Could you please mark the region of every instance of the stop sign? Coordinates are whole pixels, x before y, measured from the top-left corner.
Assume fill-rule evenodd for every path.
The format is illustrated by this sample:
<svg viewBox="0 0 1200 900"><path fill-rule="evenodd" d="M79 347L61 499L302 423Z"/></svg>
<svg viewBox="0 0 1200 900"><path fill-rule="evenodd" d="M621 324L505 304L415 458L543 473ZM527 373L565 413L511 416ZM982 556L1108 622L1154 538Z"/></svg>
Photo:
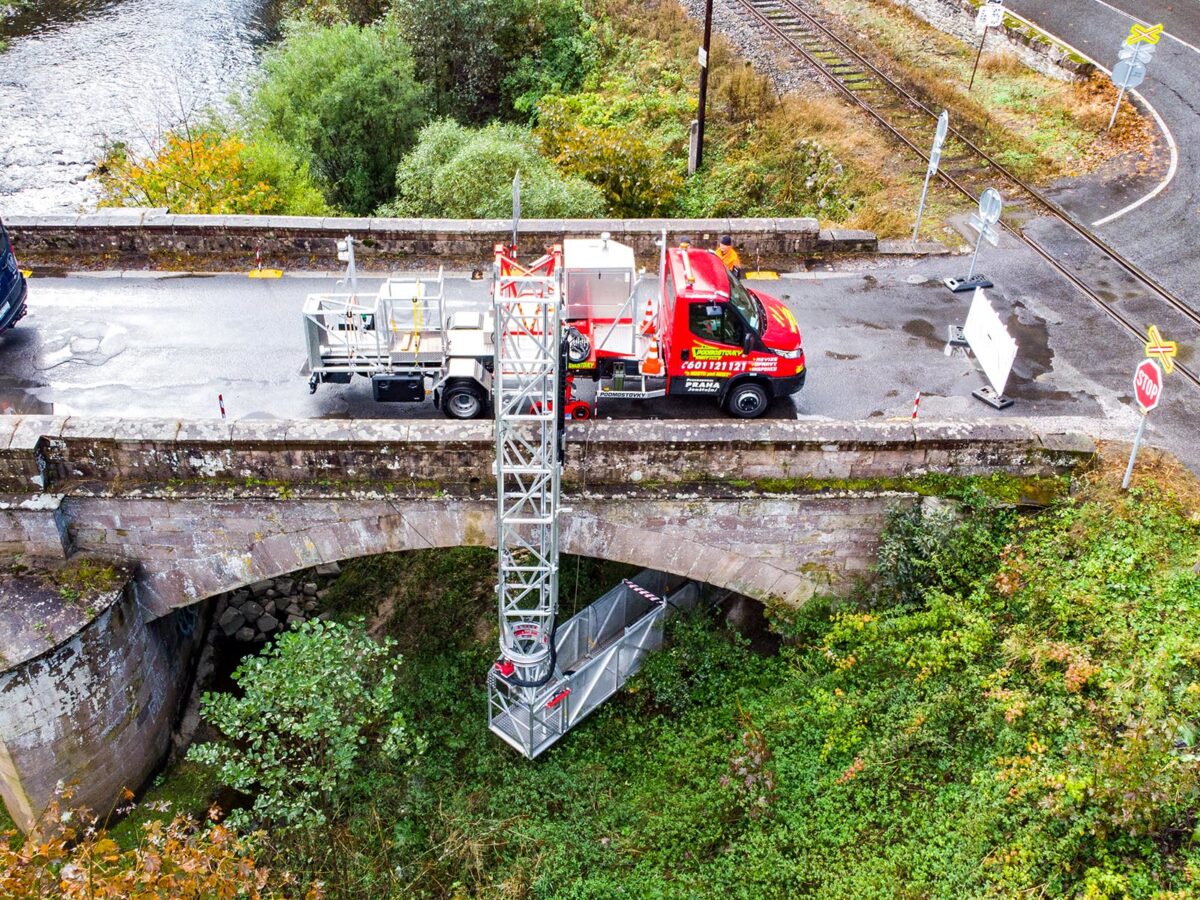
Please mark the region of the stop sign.
<svg viewBox="0 0 1200 900"><path fill-rule="evenodd" d="M1157 362L1150 360L1145 360L1140 363L1135 372L1134 383L1136 400L1144 413L1148 413L1158 405L1162 395L1163 373Z"/></svg>

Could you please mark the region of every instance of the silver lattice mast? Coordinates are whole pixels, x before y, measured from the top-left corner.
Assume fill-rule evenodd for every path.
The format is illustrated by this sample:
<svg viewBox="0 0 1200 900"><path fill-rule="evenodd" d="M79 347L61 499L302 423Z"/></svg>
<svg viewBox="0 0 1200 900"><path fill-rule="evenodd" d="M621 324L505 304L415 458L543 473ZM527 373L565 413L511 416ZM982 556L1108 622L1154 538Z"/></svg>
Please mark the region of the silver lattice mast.
<svg viewBox="0 0 1200 900"><path fill-rule="evenodd" d="M558 627L556 622L559 568L559 503L563 417L561 325L565 304L562 248L557 247L532 265L522 265L502 246L496 246L494 328L495 360L492 387L496 420L497 531L500 657L488 676L488 728L528 758L537 757L621 688L662 641L664 621L673 611L693 607L699 598L696 586L688 583L671 591L664 574L647 572L620 584Z"/></svg>
<svg viewBox="0 0 1200 900"><path fill-rule="evenodd" d="M495 327L495 367L493 385L496 426L497 531L499 570L500 661L493 681L492 700L506 710L514 702L526 705L554 675L553 640L558 588L558 514L561 464L558 445L561 423L559 396L560 373L561 251L558 247L528 267L517 262L502 245L496 248L494 299Z"/></svg>

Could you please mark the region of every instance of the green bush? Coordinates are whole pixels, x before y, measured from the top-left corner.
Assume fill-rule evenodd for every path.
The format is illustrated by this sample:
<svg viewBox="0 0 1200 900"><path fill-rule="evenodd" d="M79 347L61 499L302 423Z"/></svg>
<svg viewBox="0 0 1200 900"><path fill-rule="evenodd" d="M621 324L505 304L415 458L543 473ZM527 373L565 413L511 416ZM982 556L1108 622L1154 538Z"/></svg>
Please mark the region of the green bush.
<svg viewBox="0 0 1200 900"><path fill-rule="evenodd" d="M570 90L577 86L591 63L593 52L589 19L580 0L409 0L394 7L404 34L422 59L421 78L430 88L435 113L473 123L484 123L495 117L530 112L541 95L550 90Z"/></svg>
<svg viewBox="0 0 1200 900"><path fill-rule="evenodd" d="M539 133L546 144L546 152L561 170L598 186L603 192L609 215L621 217L646 217L668 215L683 184L678 165L627 127L590 127L580 124L564 111L560 101L543 103L539 115Z"/></svg>
<svg viewBox="0 0 1200 900"><path fill-rule="evenodd" d="M259 655L246 658L232 675L242 695L208 693L202 698L201 715L222 734L222 741L193 746L187 759L214 767L225 784L254 795L252 816L259 824L306 828L321 826L339 808L360 768L379 756L394 760L409 757L415 750L399 707L396 684L400 661L391 642L375 643L360 627L310 620L282 634ZM248 817L239 809L230 818L236 824L246 824Z"/></svg>
<svg viewBox="0 0 1200 900"><path fill-rule="evenodd" d="M352 561L331 601L357 615L360 597L376 601L378 629L405 637L407 654L393 690L406 718L428 741L413 770L369 754L361 758L341 819L305 830L303 875L324 879L330 896L637 897L970 897L1189 898L1200 875L1200 580L1200 514L1154 489L1125 494L1088 484L1032 517L987 506L966 487L943 486L963 501L958 511L896 513L887 529L878 598L810 604L790 625L791 640L776 657L756 655L702 614L676 619L665 648L621 691L531 765L485 730L486 678L495 653L492 556L485 550L428 551ZM594 594L609 584L589 563L579 574ZM295 854L279 854L270 864L296 871Z"/></svg>
<svg viewBox="0 0 1200 900"><path fill-rule="evenodd" d="M722 702L734 693L745 673L748 642L735 633L726 635L715 631L706 617L696 614L677 618L670 623L664 649L646 660L638 681L631 688L646 699L652 708L668 715L678 716L697 706L709 706Z"/></svg>
<svg viewBox="0 0 1200 900"><path fill-rule="evenodd" d="M420 134L417 145L396 169L396 199L382 209L383 214L412 217L483 218L508 218L512 211L512 181L515 173L520 170L522 215L529 217L591 217L603 213L603 199L599 190L581 179L561 175L547 159L539 155L537 140L529 130L515 125L493 124L481 129L471 129L445 119L426 126Z"/></svg>
<svg viewBox="0 0 1200 900"><path fill-rule="evenodd" d="M510 108L525 116L533 116L542 97L549 94L570 91L578 87L596 63L598 48L594 33L595 23L580 0L521 0L504 4L513 14L512 43L515 49L501 84L502 108Z"/></svg>
<svg viewBox="0 0 1200 900"><path fill-rule="evenodd" d="M607 31L598 62L576 91L547 93L538 104L536 122L545 153L565 172L584 178L602 189L610 215L629 217L671 215L675 210L686 172L688 124L696 109L689 68L666 55L660 42L632 38Z"/></svg>
<svg viewBox="0 0 1200 900"><path fill-rule="evenodd" d="M1012 515L991 506L981 494L971 493L963 504L948 507L943 500L934 510L922 505L899 507L891 510L878 555L878 601L884 605L920 603L926 594L933 591L958 592L969 590L971 585L988 577L999 566L1003 549L1011 535Z"/></svg>
<svg viewBox="0 0 1200 900"><path fill-rule="evenodd" d="M844 168L823 145L801 136L802 132L788 130L781 121L770 120L763 129L750 129L749 134L731 140L724 146L717 144L706 155L704 176L689 181L689 190L680 207L686 215L749 217L780 215L783 211L792 216L811 216L826 220L844 220L852 211L852 198L847 189Z"/></svg>
<svg viewBox="0 0 1200 900"><path fill-rule="evenodd" d="M260 78L249 105L250 118L268 141L278 138L308 159L312 171L324 182L330 201L353 214L366 215L391 196L396 167L427 117L424 90L415 82L412 53L394 25L388 22L369 27L342 25L323 27L304 22L290 23L283 42L264 57Z"/></svg>

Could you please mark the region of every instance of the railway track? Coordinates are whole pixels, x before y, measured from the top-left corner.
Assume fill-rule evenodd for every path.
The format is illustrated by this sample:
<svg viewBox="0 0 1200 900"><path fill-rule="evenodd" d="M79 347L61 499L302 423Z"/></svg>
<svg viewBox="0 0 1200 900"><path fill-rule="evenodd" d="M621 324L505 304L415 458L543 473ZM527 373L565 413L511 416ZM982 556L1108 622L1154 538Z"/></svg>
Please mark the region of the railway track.
<svg viewBox="0 0 1200 900"><path fill-rule="evenodd" d="M1156 324L1181 346L1175 369L1200 390L1200 379L1192 359L1200 359L1200 313L1160 284L1139 267L1038 190L1008 170L982 147L952 127L944 147L937 177L973 203L985 187L997 187L1006 198L1003 228L1041 257L1136 340L1145 342L1148 325ZM922 160L929 162L928 148L938 114L913 93L887 75L796 0L735 0L749 15L822 76L834 89ZM1054 253L1026 230L1025 224L1035 217L1050 215L1067 230L1068 248Z"/></svg>

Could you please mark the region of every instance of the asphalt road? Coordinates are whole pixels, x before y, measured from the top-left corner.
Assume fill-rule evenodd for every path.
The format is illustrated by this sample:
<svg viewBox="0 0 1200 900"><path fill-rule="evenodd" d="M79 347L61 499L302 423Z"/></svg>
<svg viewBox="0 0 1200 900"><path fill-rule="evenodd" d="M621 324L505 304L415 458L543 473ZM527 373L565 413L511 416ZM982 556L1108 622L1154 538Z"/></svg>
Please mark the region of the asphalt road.
<svg viewBox="0 0 1200 900"><path fill-rule="evenodd" d="M974 420L990 416L1034 418L1047 428L1077 427L1098 435L1130 440L1138 417L1131 407L1131 377L1141 349L1012 239L1005 238L999 251L987 249L980 264L998 283L991 296L1021 348L1007 392L1018 401L1011 410L998 414L970 396L985 381L974 359L944 353L948 326L965 321L969 299L942 288L938 278L965 274L966 258L863 259L762 284L791 306L802 326L809 365L808 384L800 394L774 404L770 416L854 420L910 417L917 390L923 392L919 415L928 420ZM289 276L277 281L253 281L242 275L151 277L35 277L30 284L30 313L15 330L0 336L0 411L122 417L216 418L220 393L230 418L438 417L431 404L375 404L365 378L346 386L323 385L310 396L304 374L301 306L306 293L334 290L332 279ZM1155 413L1147 439L1170 448L1200 469L1194 422L1200 421L1200 396L1178 381L1168 383L1163 407ZM710 401L666 399L638 402L610 402L600 413L611 417L714 418L721 415ZM447 283L451 305L486 303L486 285L455 277Z"/></svg>
<svg viewBox="0 0 1200 900"><path fill-rule="evenodd" d="M1163 118L1178 149L1178 168L1169 186L1150 202L1097 229L1098 233L1194 307L1200 310L1200 221L1200 83L1200 4L1192 0L1054 0L1008 0L1007 6L1111 69L1118 50L1134 22L1165 24L1169 36L1161 40L1140 91ZM1146 193L1162 178L1136 180L1139 191L1131 192L1129 183L1102 172L1097 179L1084 179L1082 185L1064 188L1059 199L1084 221L1095 221L1120 210L1143 188ZM1047 231L1046 238L1055 247L1053 233Z"/></svg>

